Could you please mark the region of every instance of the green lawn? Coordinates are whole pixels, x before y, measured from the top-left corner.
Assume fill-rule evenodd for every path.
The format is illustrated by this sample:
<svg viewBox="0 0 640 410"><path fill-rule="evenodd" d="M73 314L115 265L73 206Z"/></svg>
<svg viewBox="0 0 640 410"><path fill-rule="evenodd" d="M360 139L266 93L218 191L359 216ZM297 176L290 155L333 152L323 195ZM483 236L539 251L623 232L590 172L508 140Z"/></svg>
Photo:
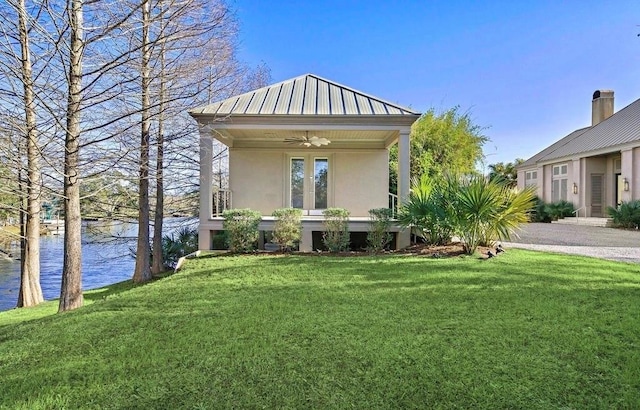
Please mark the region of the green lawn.
<svg viewBox="0 0 640 410"><path fill-rule="evenodd" d="M495 259L481 260L475 257L436 259L407 256L337 258L310 256L249 256L204 258L190 261L182 272L145 286L118 285L87 294L92 304L76 312L53 316L51 304L31 310L0 313L0 408L17 409L87 408L194 409L233 408L542 408L640 408L640 266L585 258L511 250Z"/></svg>

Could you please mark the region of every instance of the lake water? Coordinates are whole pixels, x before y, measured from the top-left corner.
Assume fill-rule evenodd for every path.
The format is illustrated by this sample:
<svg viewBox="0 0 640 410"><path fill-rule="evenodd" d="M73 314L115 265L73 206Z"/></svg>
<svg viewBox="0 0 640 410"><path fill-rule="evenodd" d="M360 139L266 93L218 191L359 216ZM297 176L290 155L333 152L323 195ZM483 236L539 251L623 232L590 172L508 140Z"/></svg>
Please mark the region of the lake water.
<svg viewBox="0 0 640 410"><path fill-rule="evenodd" d="M82 236L83 240L82 251L82 283L85 290L104 286L132 278L135 262L131 250L136 247L137 224L117 222L84 222ZM58 236L41 236L41 275L40 279L44 297L47 300L59 298L60 292L64 244L62 235ZM0 311L11 309L16 306L20 282L20 262L0 258ZM193 225L193 220L182 218L171 218L165 221L165 232L170 232L183 224ZM16 256L20 252L15 243L11 250Z"/></svg>

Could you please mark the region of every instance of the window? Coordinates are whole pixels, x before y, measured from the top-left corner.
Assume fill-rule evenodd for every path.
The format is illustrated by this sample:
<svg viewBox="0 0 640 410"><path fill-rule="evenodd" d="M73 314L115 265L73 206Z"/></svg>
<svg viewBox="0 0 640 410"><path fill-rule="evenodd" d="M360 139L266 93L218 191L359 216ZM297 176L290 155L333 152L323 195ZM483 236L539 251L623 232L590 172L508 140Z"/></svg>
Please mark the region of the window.
<svg viewBox="0 0 640 410"><path fill-rule="evenodd" d="M291 190L290 194L291 202L291 207L294 208L303 209L304 201L304 158L291 158L291 179L290 184Z"/></svg>
<svg viewBox="0 0 640 410"><path fill-rule="evenodd" d="M536 186L537 184L537 171L526 171L525 176L525 186Z"/></svg>
<svg viewBox="0 0 640 410"><path fill-rule="evenodd" d="M562 200L567 201L567 188L568 182L567 178L568 170L568 164L563 164L561 165L554 165L553 168L552 193L552 202L557 202Z"/></svg>
<svg viewBox="0 0 640 410"><path fill-rule="evenodd" d="M290 157L289 162L289 206L300 209L311 210L323 210L329 207L330 198L329 189L329 158L325 157L315 157L311 155L296 157Z"/></svg>
<svg viewBox="0 0 640 410"><path fill-rule="evenodd" d="M567 175L568 171L568 165L566 164L562 165L557 165L553 166L553 176L562 176Z"/></svg>
<svg viewBox="0 0 640 410"><path fill-rule="evenodd" d="M328 174L328 158L315 158L314 163L315 194L314 197L314 209L327 209L327 198L328 182L327 178Z"/></svg>

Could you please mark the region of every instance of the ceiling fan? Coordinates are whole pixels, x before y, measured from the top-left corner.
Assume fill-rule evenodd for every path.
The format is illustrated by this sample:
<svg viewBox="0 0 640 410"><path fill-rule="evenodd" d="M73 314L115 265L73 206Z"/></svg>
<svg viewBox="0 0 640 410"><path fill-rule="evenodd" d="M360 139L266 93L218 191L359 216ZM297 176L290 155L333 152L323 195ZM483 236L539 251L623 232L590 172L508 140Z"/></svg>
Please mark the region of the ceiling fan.
<svg viewBox="0 0 640 410"><path fill-rule="evenodd" d="M298 144L302 146L309 147L313 146L317 147L324 146L328 145L331 141L326 138L322 137L313 136L309 137L308 132L309 131L305 131L305 136L286 138L284 140L285 143L294 144Z"/></svg>

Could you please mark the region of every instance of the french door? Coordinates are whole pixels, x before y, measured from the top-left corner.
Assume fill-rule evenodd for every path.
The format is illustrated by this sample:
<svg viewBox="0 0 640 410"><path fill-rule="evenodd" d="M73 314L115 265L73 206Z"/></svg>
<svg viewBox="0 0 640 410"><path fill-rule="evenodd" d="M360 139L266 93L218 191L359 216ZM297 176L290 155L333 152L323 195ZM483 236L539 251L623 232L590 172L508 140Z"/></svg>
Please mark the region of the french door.
<svg viewBox="0 0 640 410"><path fill-rule="evenodd" d="M305 214L320 214L320 212L328 207L330 197L329 192L329 158L325 156L304 155L306 156L294 156L290 158L289 165L289 171L290 177L288 206L305 210Z"/></svg>

